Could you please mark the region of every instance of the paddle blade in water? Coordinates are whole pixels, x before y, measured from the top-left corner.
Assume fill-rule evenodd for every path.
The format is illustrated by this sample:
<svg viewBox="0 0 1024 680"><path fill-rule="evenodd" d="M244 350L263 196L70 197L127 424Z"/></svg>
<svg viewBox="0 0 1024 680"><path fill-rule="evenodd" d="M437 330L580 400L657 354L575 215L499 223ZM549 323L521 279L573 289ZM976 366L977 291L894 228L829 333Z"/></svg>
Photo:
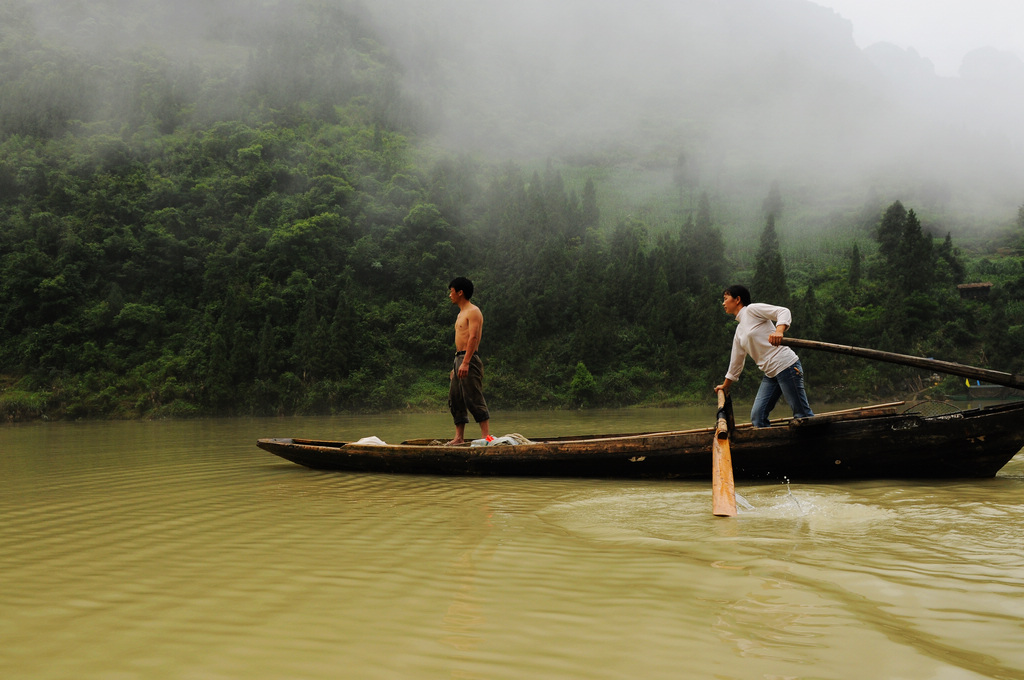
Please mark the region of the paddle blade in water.
<svg viewBox="0 0 1024 680"><path fill-rule="evenodd" d="M714 516L732 517L737 515L734 482L729 442L727 438L720 439L717 435L713 435L713 512Z"/></svg>

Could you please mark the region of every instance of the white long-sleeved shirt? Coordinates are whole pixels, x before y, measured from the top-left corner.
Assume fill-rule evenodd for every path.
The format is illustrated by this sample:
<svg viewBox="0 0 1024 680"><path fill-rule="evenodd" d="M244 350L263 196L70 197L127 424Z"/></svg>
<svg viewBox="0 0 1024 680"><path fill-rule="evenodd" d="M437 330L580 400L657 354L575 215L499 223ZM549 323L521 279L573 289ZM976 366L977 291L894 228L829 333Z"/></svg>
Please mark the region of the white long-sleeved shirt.
<svg viewBox="0 0 1024 680"><path fill-rule="evenodd" d="M781 371L791 366L799 360L797 354L788 346L772 346L768 338L778 324L791 326L792 316L788 308L761 303L753 303L743 307L736 316L738 323L734 336L729 367L725 378L735 382L743 370L746 357L749 355L768 378L774 377Z"/></svg>

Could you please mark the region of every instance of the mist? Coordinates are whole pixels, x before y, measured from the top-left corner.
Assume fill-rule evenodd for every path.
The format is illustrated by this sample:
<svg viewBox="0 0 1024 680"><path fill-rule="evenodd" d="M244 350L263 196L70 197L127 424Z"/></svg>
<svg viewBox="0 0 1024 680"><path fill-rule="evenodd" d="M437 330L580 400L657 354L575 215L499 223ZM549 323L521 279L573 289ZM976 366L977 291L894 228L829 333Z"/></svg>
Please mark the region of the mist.
<svg viewBox="0 0 1024 680"><path fill-rule="evenodd" d="M1024 61L982 45L965 58L959 78L938 77L930 61L913 51L882 44L861 51L853 41L853 26L831 10L804 0L704 2L700 0L526 0L521 2L377 0L368 6L406 67L406 87L433 112L433 128L449 148L495 156L554 158L565 163L640 169L655 185L670 183L669 169L684 157L692 180L713 193L764 194L774 181L790 199L822 212L862 204L869 194L878 200L901 199L958 224L1012 220L1024 189Z"/></svg>
<svg viewBox="0 0 1024 680"><path fill-rule="evenodd" d="M601 192L631 191L638 209L650 197L677 192L680 181L692 197L705 191L721 202L741 203L753 214L771 186L778 185L794 217L812 225L830 215L901 199L948 231L1009 225L1024 195L1024 61L982 45L965 58L958 78L939 77L926 57L888 44L857 48L851 24L832 11L807 0L516 0L385 0L309 2L239 1L118 3L6 1L2 7L7 20L26 22L22 8L31 7L31 25L50 40L97 50L159 50L172 64L160 66L173 74L192 69L231 71L255 62L279 74L280 101L287 102L300 84L313 90L329 110L332 94L358 79L358 66L349 65L341 35L336 53L323 54L329 35L312 48L302 30L289 33L291 25L316 25L323 13L343 10L362 32L368 25L380 39L376 51L401 64L401 93L408 103L403 123L414 128L416 141L497 164L506 160L580 169L602 179ZM193 116L230 116L233 87L227 77L218 102L211 97L192 108ZM629 188L615 187L627 177Z"/></svg>

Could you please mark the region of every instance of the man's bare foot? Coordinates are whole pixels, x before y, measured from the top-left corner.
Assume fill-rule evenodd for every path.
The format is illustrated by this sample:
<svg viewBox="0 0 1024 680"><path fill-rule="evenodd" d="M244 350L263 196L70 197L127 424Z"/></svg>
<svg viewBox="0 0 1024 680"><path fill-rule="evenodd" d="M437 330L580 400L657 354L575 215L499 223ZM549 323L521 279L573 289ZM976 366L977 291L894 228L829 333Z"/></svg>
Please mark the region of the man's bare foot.
<svg viewBox="0 0 1024 680"><path fill-rule="evenodd" d="M460 438L456 438L449 441L444 445L449 446L454 446L461 445L465 443L465 440Z"/></svg>

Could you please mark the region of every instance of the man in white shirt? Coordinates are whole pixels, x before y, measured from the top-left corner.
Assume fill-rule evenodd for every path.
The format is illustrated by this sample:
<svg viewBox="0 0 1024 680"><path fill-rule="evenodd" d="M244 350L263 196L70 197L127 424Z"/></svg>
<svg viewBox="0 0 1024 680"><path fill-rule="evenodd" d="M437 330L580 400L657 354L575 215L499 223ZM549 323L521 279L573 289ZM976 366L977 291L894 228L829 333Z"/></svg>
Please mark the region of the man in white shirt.
<svg viewBox="0 0 1024 680"><path fill-rule="evenodd" d="M723 390L728 395L730 385L737 380L743 369L748 354L763 372L764 376L751 410L751 422L754 427L769 427L769 414L783 395L793 411L794 417L809 417L814 415L809 405L804 388L803 371L798 357L792 349L780 344L784 333L792 323L792 316L788 308L761 303L751 303L749 289L740 285L734 285L723 291L723 307L727 313L735 316L739 324L734 335L729 367L724 382L715 387L715 391Z"/></svg>

